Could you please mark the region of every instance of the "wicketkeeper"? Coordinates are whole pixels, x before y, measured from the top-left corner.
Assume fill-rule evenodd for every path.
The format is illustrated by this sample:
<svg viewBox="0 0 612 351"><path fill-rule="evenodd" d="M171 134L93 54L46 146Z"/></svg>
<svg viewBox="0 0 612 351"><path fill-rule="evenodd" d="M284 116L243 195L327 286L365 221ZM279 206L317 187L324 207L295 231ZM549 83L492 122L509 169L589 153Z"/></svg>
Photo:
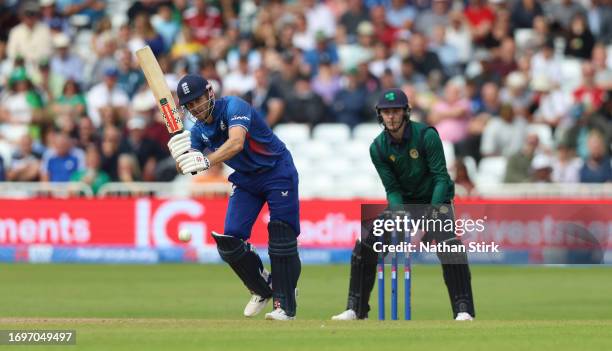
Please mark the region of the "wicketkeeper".
<svg viewBox="0 0 612 351"><path fill-rule="evenodd" d="M370 146L370 157L385 187L389 209L393 211L407 204L412 209L419 208L410 214L417 218L437 219L441 220L454 219L452 200L454 196L454 184L447 171L442 144L437 131L431 126L410 120L410 107L407 96L399 89L388 89L380 98L376 107L379 122L385 128ZM379 239L370 232L364 237L357 241L352 254L347 310L331 318L335 320L354 320L367 318L370 307L368 302L375 280L378 254L373 249L373 244ZM450 299L454 320L472 320L475 316L471 284L471 276L465 252L437 252L442 265L443 275ZM426 233L422 240L439 243L445 242L448 246L464 246L453 231L439 230Z"/></svg>
<svg viewBox="0 0 612 351"><path fill-rule="evenodd" d="M301 270L301 262L298 254L297 239L300 232L298 189L298 175L290 153L282 142L276 137L260 115L246 101L234 96L227 96L216 99L212 87L206 79L197 75L187 75L179 81L177 89L179 104L195 118L195 124L190 131L185 131L172 137L168 144L171 154L183 174L205 171L214 165L223 162L235 170L229 177L234 189L229 199L223 234L213 233L221 259L228 263L252 294L252 298L243 310L246 317L256 316L273 298L274 309L264 317L273 320L290 320L296 317L296 289ZM270 217L268 226L269 240L268 251L271 263L271 276L265 269L259 256L248 242L252 227L265 202L269 205Z"/></svg>

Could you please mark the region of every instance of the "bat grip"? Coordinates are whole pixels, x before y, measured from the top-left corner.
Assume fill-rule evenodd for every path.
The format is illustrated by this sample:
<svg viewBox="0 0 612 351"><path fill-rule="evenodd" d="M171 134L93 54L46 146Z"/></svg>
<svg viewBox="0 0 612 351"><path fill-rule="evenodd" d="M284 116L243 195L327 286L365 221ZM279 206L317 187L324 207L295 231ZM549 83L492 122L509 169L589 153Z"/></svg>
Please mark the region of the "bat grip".
<svg viewBox="0 0 612 351"><path fill-rule="evenodd" d="M196 172L191 172L192 175L196 175L198 173ZM188 150L187 152L183 153L185 154L189 152Z"/></svg>
<svg viewBox="0 0 612 351"><path fill-rule="evenodd" d="M170 137L172 137L180 133L183 130L179 131L169 134L172 136ZM196 172L191 172L192 175L196 175L198 173ZM185 154L189 152L189 151L184 152L186 153L182 153Z"/></svg>

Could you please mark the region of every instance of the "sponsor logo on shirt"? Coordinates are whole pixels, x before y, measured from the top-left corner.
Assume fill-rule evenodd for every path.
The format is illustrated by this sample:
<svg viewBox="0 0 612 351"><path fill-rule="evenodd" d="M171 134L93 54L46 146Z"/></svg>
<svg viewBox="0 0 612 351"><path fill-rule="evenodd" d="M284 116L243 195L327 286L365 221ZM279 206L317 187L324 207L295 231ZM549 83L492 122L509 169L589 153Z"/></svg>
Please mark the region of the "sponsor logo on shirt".
<svg viewBox="0 0 612 351"><path fill-rule="evenodd" d="M233 116L231 119L231 121L239 120L243 120L248 121L251 119L247 116Z"/></svg>
<svg viewBox="0 0 612 351"><path fill-rule="evenodd" d="M207 143L209 142L209 138L203 133L201 133L202 140Z"/></svg>

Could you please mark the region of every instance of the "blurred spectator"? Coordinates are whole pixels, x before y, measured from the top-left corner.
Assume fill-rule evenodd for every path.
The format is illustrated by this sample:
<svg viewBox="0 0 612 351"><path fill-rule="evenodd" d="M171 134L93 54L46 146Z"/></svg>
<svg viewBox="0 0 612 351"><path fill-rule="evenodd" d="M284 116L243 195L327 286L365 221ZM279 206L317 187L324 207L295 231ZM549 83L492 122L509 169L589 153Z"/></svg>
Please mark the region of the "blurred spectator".
<svg viewBox="0 0 612 351"><path fill-rule="evenodd" d="M605 44L608 45L612 43L612 7L608 0L592 0L587 16L588 17L589 27L592 33L601 41Z"/></svg>
<svg viewBox="0 0 612 351"><path fill-rule="evenodd" d="M595 84L605 90L612 90L612 70L607 63L607 50L605 46L601 43L597 43L593 48L591 56L591 61L593 65L595 72Z"/></svg>
<svg viewBox="0 0 612 351"><path fill-rule="evenodd" d="M129 98L132 99L140 87L144 82L145 79L142 70L135 63L132 55L129 50L123 49L117 53L119 62L118 69L117 86L126 93Z"/></svg>
<svg viewBox="0 0 612 351"><path fill-rule="evenodd" d="M321 31L316 33L315 40L315 46L313 49L309 50L304 53L304 59L305 63L309 66L311 76L316 76L321 61L328 61L333 64L337 63L339 59L337 50L335 44L328 39L323 31Z"/></svg>
<svg viewBox="0 0 612 351"><path fill-rule="evenodd" d="M580 181L580 169L582 168L583 164L582 160L576 156L575 151L567 141L565 141L558 144L555 158L553 161L552 181L558 183L576 183Z"/></svg>
<svg viewBox="0 0 612 351"><path fill-rule="evenodd" d="M38 91L41 96L44 105L48 105L61 95L65 82L65 78L57 74L50 69L49 60L45 59L38 64L38 69L32 76L32 82L38 89Z"/></svg>
<svg viewBox="0 0 612 351"><path fill-rule="evenodd" d="M445 35L447 44L453 46L457 51L458 59L461 64L464 65L470 60L473 50L473 45L472 36L462 12L458 11L452 11L449 15L449 23L446 29Z"/></svg>
<svg viewBox="0 0 612 351"><path fill-rule="evenodd" d="M475 186L469 176L467 168L463 159L459 157L455 162L453 166L455 170L455 176L454 180L455 184L465 189L468 195L472 195L475 191Z"/></svg>
<svg viewBox="0 0 612 351"><path fill-rule="evenodd" d="M524 139L527 133L527 123L522 116L516 116L511 105L505 103L500 110L500 118L493 118L489 120L482 134L482 138L480 147L480 151L483 157L494 156L502 156L509 157L519 152L524 143Z"/></svg>
<svg viewBox="0 0 612 351"><path fill-rule="evenodd" d="M535 17L540 16L544 13L538 1L534 0L518 0L515 1L511 11L511 19L513 28L518 28L525 29L532 28Z"/></svg>
<svg viewBox="0 0 612 351"><path fill-rule="evenodd" d="M45 23L51 30L53 38L54 37L59 34L70 35L72 30L72 29L67 19L61 15L57 9L56 2L55 0L40 0L39 4L41 7L41 22Z"/></svg>
<svg viewBox="0 0 612 351"><path fill-rule="evenodd" d="M607 154L605 142L603 136L597 131L592 131L588 136L587 142L589 155L584 164L580 170L580 182L585 183L591 183L608 182L612 181L612 167L610 158Z"/></svg>
<svg viewBox="0 0 612 351"><path fill-rule="evenodd" d="M372 59L374 55L374 43L375 45L374 28L370 22L366 21L360 23L357 29L357 42L353 43L338 43L338 54L340 61L340 69L346 71L355 68L360 63L368 61Z"/></svg>
<svg viewBox="0 0 612 351"><path fill-rule="evenodd" d="M118 67L118 60L114 57L118 49L117 41L110 32L105 34L100 37L101 47L91 69L91 77L86 80L87 86L95 85L103 80L106 72L110 69ZM131 51L134 52L143 46L134 47L130 47L130 41L127 44Z"/></svg>
<svg viewBox="0 0 612 351"><path fill-rule="evenodd" d="M327 38L333 37L336 29L336 21L333 14L325 2L319 2L315 0L300 0L300 5L302 6L303 10L306 15L308 32L310 36L314 38L319 31L323 32Z"/></svg>
<svg viewBox="0 0 612 351"><path fill-rule="evenodd" d="M19 24L19 18L17 15L17 7L14 2L2 1L0 4L0 42L6 42L8 38L10 30L14 27Z"/></svg>
<svg viewBox="0 0 612 351"><path fill-rule="evenodd" d="M553 170L552 166L552 162L549 156L543 153L535 155L531 163L531 181L535 183L551 183L552 181L551 177Z"/></svg>
<svg viewBox="0 0 612 351"><path fill-rule="evenodd" d="M584 62L582 65L582 83L573 93L574 102L584 104L587 115L598 109L602 106L605 95L605 91L595 83L595 70L593 64L589 62Z"/></svg>
<svg viewBox="0 0 612 351"><path fill-rule="evenodd" d="M480 110L476 111L476 113L481 114L485 114L489 117L498 116L501 108L501 102L499 92L499 86L494 82L487 82L482 86L481 90L481 94L482 104Z"/></svg>
<svg viewBox="0 0 612 351"><path fill-rule="evenodd" d="M490 62L490 69L494 74L497 81L501 81L511 72L517 70L518 66L515 60L516 49L515 44L513 39L509 37L502 39L499 49L496 52L495 58Z"/></svg>
<svg viewBox="0 0 612 351"><path fill-rule="evenodd" d="M585 18L583 14L577 14L572 19L568 35L566 38L565 56L575 57L581 59L590 59L592 50L595 43L595 39L589 29Z"/></svg>
<svg viewBox="0 0 612 351"><path fill-rule="evenodd" d="M6 178L9 181L20 181L31 182L39 180L40 164L41 155L33 150L32 146L32 138L27 134L21 137L17 145L17 149L13 154L9 169L7 169Z"/></svg>
<svg viewBox="0 0 612 351"><path fill-rule="evenodd" d="M41 98L34 88L24 68L19 66L12 74L8 85L8 92L4 94L0 108L0 135L10 141L15 141L28 132L30 123L38 121L42 112L43 102Z"/></svg>
<svg viewBox="0 0 612 351"><path fill-rule="evenodd" d="M549 81L555 84L561 83L563 76L561 63L554 55L554 43L552 38L548 38L538 51L531 59L531 77L533 78L543 76Z"/></svg>
<svg viewBox="0 0 612 351"><path fill-rule="evenodd" d="M52 49L52 39L48 26L39 21L40 15L40 7L37 1L31 0L21 2L19 11L21 23L11 29L8 40L7 51L9 58L14 59L18 57L23 57L28 64L35 65L43 59L50 57Z"/></svg>
<svg viewBox="0 0 612 351"><path fill-rule="evenodd" d="M211 39L221 36L222 32L222 19L218 9L208 4L206 0L193 0L193 6L184 12L184 25L193 29L193 33L195 40L204 45L208 44Z"/></svg>
<svg viewBox="0 0 612 351"><path fill-rule="evenodd" d="M308 25L306 17L303 13L297 13L295 20L295 32L293 38L293 45L300 50L305 51L313 49L315 45L315 36L311 34L308 30Z"/></svg>
<svg viewBox="0 0 612 351"><path fill-rule="evenodd" d="M414 22L416 18L418 13L415 7L411 5L405 0L391 0L386 9L386 20L389 25L393 27L407 30L411 29Z"/></svg>
<svg viewBox="0 0 612 351"><path fill-rule="evenodd" d="M283 122L294 123L306 123L312 126L327 119L327 109L323 100L318 94L313 91L310 82L310 78L307 76L301 75L296 80L294 89L288 97L286 101L286 106L283 118Z"/></svg>
<svg viewBox="0 0 612 351"><path fill-rule="evenodd" d="M86 103L85 98L80 89L79 85L73 80L70 79L65 82L61 95L51 105L53 113L58 114L66 114L75 117L82 116L86 110Z"/></svg>
<svg viewBox="0 0 612 351"><path fill-rule="evenodd" d="M64 34L54 36L53 41L55 51L50 61L51 71L61 76L66 80L71 79L79 83L83 83L83 62L79 56L70 52L70 39Z"/></svg>
<svg viewBox="0 0 612 351"><path fill-rule="evenodd" d="M84 20L84 24L91 27L95 25L104 15L106 4L105 0L57 0L57 5L59 10L64 16L69 17L76 15L80 15Z"/></svg>
<svg viewBox="0 0 612 351"><path fill-rule="evenodd" d="M362 0L347 0L348 6L347 11L344 12L339 19L338 24L344 28L348 37L348 41L352 43L352 42L356 41L357 35L357 30L360 23L364 22L369 20L369 13L365 8Z"/></svg>
<svg viewBox="0 0 612 351"><path fill-rule="evenodd" d="M479 41L483 40L491 31L496 17L494 10L488 5L486 0L469 0L467 6L464 11L465 16L470 26L474 40Z"/></svg>
<svg viewBox="0 0 612 351"><path fill-rule="evenodd" d="M550 17L554 25L555 25L561 29L569 31L572 19L577 15L584 15L585 11L584 7L577 1L573 0L560 0L558 1L551 1L548 9L545 9L545 13Z"/></svg>
<svg viewBox="0 0 612 351"><path fill-rule="evenodd" d="M282 63L279 71L272 73L271 82L282 95L286 103L294 87L294 85L300 72L298 58L291 52L287 51L282 54Z"/></svg>
<svg viewBox="0 0 612 351"><path fill-rule="evenodd" d="M105 128L103 132L100 148L101 162L101 169L110 176L112 181L118 181L118 174L117 167L119 155L119 150L121 139L121 132L115 127L108 126L110 127Z"/></svg>
<svg viewBox="0 0 612 351"><path fill-rule="evenodd" d="M175 21L172 17L172 4L169 2L163 2L159 5L157 13L151 19L152 25L156 32L160 34L164 41L164 45L167 49L171 48L176 38L180 31L180 22Z"/></svg>
<svg viewBox="0 0 612 351"><path fill-rule="evenodd" d="M269 126L273 126L277 124L283 115L284 105L281 94L274 85L270 84L268 80L268 72L265 67L261 67L255 70L254 75L255 81L256 83L254 88L246 93L244 97L266 120Z"/></svg>
<svg viewBox="0 0 612 351"><path fill-rule="evenodd" d="M258 67L260 67L262 63L262 59L261 55L259 51L253 48L253 39L251 35L241 34L238 39L237 45L229 50L226 61L227 61L228 67L232 70L236 69L239 64L240 56L246 56L248 63L249 69L253 70Z"/></svg>
<svg viewBox="0 0 612 351"><path fill-rule="evenodd" d="M367 104L368 98L368 93L364 86L360 84L358 80L357 71L353 70L346 75L346 86L340 89L334 98L332 106L334 114L334 121L346 124L351 128L358 124L366 121L370 117Z"/></svg>
<svg viewBox="0 0 612 351"><path fill-rule="evenodd" d="M430 113L428 117L428 123L434 126L440 135L441 140L456 143L465 139L468 134L468 124L471 114L469 102L462 95L462 86L458 83L452 80L447 82L444 91L444 97L433 105Z"/></svg>
<svg viewBox="0 0 612 351"><path fill-rule="evenodd" d="M429 37L431 36L433 28L437 26L448 26L449 20L447 13L450 6L450 0L432 0L431 8L421 12L417 17L414 24L414 32L422 33Z"/></svg>
<svg viewBox="0 0 612 351"><path fill-rule="evenodd" d="M193 29L188 26L183 26L181 29L181 35L177 39L174 45L172 46L171 55L173 59L186 58L196 55L205 47L193 37Z"/></svg>
<svg viewBox="0 0 612 351"><path fill-rule="evenodd" d="M514 71L506 76L505 84L500 93L500 99L503 103L511 105L515 112L526 118L529 118L529 108L533 102L533 93L527 89L528 81L524 74L518 71Z"/></svg>
<svg viewBox="0 0 612 351"><path fill-rule="evenodd" d="M395 42L397 38L398 32L398 28L392 26L386 21L385 12L385 8L382 6L373 6L370 10L370 18L374 31L377 40L383 43L388 47L391 47Z"/></svg>
<svg viewBox="0 0 612 351"><path fill-rule="evenodd" d="M482 40L482 45L486 48L490 50L495 49L500 46L503 40L511 36L511 28L510 15L507 11L497 12L495 21L492 24L492 28L488 31L486 35Z"/></svg>
<svg viewBox="0 0 612 351"><path fill-rule="evenodd" d="M132 23L139 14L145 14L151 16L157 13L158 9L160 5L160 1L156 0L138 0L133 2L133 3L129 8L127 12L127 17Z"/></svg>
<svg viewBox="0 0 612 351"><path fill-rule="evenodd" d="M88 91L86 99L87 101L88 114L95 126L100 127L103 121L101 113L103 108L110 109L117 111L122 119L126 116L127 108L129 105L129 98L126 93L117 86L117 80L119 73L118 68L108 68L105 72L103 81L95 85Z"/></svg>
<svg viewBox="0 0 612 351"><path fill-rule="evenodd" d="M162 160L166 156L156 142L146 137L145 133L146 121L143 117L136 116L129 119L127 123L128 134L127 137L122 139L119 149L119 154L129 154L135 156L138 162L139 169L142 171L142 180L147 181L155 181L155 170L158 161Z"/></svg>
<svg viewBox="0 0 612 351"><path fill-rule="evenodd" d="M6 178L5 163L2 156L0 154L0 182L2 182L6 180Z"/></svg>
<svg viewBox="0 0 612 351"><path fill-rule="evenodd" d="M77 137L76 146L84 150L86 150L91 144L98 145L99 143L99 136L96 131L92 122L88 117L81 117L78 121Z"/></svg>
<svg viewBox="0 0 612 351"><path fill-rule="evenodd" d="M82 182L90 186L94 195L97 194L101 186L109 182L110 182L110 176L100 169L100 155L96 146L92 144L88 146L85 152L85 165L84 169L76 171L71 175L70 180L76 182Z"/></svg>
<svg viewBox="0 0 612 351"><path fill-rule="evenodd" d="M73 173L83 169L84 165L84 154L83 150L73 147L72 142L69 136L60 132L54 132L52 140L52 146L46 150L42 157L40 172L40 177L42 181L61 182L68 182Z"/></svg>
<svg viewBox="0 0 612 351"><path fill-rule="evenodd" d="M118 156L117 165L118 181L126 183L132 182L136 182L141 180L141 175L138 163L136 159L133 155L124 153Z"/></svg>
<svg viewBox="0 0 612 351"><path fill-rule="evenodd" d="M448 76L453 76L459 73L459 53L456 47L449 44L446 38L446 28L442 26L438 26L433 29L433 34L430 42L429 47L438 57L444 69L444 73Z"/></svg>
<svg viewBox="0 0 612 351"><path fill-rule="evenodd" d="M151 47L151 49L156 56L158 56L168 51L170 47L166 47L163 37L155 31L151 23L149 15L142 13L135 17L133 27L133 34L128 46L132 52L147 45Z"/></svg>
<svg viewBox="0 0 612 351"><path fill-rule="evenodd" d="M529 134L526 138L526 142L521 151L511 156L508 160L504 182L509 183L515 183L528 182L530 179L530 172L532 160L534 159L539 142L537 135L533 134Z"/></svg>
<svg viewBox="0 0 612 351"><path fill-rule="evenodd" d="M439 59L437 54L427 49L427 42L425 37L418 33L414 33L410 39L410 59L413 64L416 71L417 72L427 77L433 72L436 71L443 73L444 69Z"/></svg>
<svg viewBox="0 0 612 351"><path fill-rule="evenodd" d="M565 125L568 123L567 119L569 111L571 107L571 102L566 95L560 90L554 88L552 83L544 76L536 76L532 81L532 89L536 95L538 106L534 113L534 122L549 124L553 129L560 125Z"/></svg>
<svg viewBox="0 0 612 351"><path fill-rule="evenodd" d="M227 74L223 80L223 95L237 95L241 96L254 88L256 83L253 73L250 70L248 63L248 57L244 55L240 56L238 66Z"/></svg>

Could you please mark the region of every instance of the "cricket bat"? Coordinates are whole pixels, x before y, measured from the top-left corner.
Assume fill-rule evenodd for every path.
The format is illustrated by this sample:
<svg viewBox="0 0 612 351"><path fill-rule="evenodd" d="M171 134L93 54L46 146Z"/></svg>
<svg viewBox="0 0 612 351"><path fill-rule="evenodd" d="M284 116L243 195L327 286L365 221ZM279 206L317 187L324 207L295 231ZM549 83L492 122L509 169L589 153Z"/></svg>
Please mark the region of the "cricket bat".
<svg viewBox="0 0 612 351"><path fill-rule="evenodd" d="M148 84L154 95L168 131L172 136L181 132L184 128L182 115L177 108L173 97L158 62L149 46L146 46L136 51L136 55L140 66L144 73ZM192 174L196 174L194 171Z"/></svg>

